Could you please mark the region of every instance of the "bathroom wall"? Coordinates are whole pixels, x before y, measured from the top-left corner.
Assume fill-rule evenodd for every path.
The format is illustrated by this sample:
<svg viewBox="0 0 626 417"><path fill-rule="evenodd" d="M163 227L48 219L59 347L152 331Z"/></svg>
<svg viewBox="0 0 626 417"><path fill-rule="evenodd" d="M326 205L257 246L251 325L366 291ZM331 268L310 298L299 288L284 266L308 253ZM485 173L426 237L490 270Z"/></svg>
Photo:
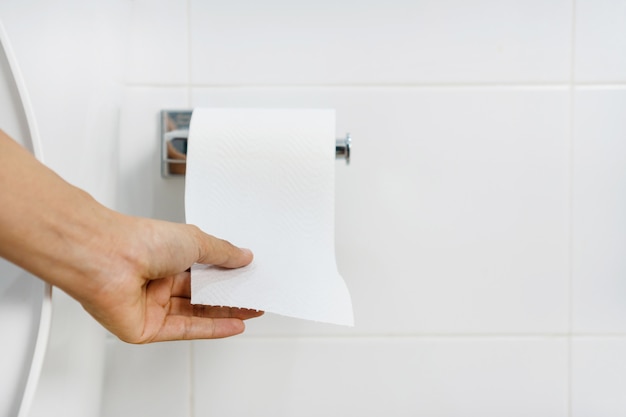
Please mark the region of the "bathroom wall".
<svg viewBox="0 0 626 417"><path fill-rule="evenodd" d="M342 1L293 2L138 0L133 2L128 78L121 118L118 200L120 209L130 213L183 221L183 180L159 178L158 112L162 109L202 106L251 107L329 107L337 109L337 136L349 131L354 137L353 163L349 167L337 162L337 262L353 295L357 326L342 328L267 315L249 323L246 335L226 340L135 347L108 339L103 415L201 416L426 415L451 416L620 416L626 413L626 304L626 219L626 141L626 0Z"/></svg>
<svg viewBox="0 0 626 417"><path fill-rule="evenodd" d="M342 328L267 315L249 323L246 335L221 341L130 346L108 339L103 417L134 415L227 416L258 415L289 416L419 416L620 416L626 414L626 316L626 217L626 109L626 0L342 1L134 1L128 81L121 117L118 207L129 213L183 221L183 180L159 178L158 112L162 109L202 106L249 107L328 107L337 109L337 136L349 131L355 140L352 165L337 164L337 262L353 295L357 326Z"/></svg>
<svg viewBox="0 0 626 417"><path fill-rule="evenodd" d="M68 181L85 189L107 206L115 207L119 113L131 5L128 0L103 1L65 0L1 0L0 16L10 39L29 94L42 142L44 162ZM105 331L73 300L58 290L54 290L52 321L47 352L30 416L97 417L101 408L105 347Z"/></svg>
<svg viewBox="0 0 626 417"><path fill-rule="evenodd" d="M357 326L342 328L267 315L248 323L247 334L227 340L131 346L107 337L101 416L340 416L349 415L528 416L620 416L626 414L626 264L623 254L626 247L626 141L626 0L330 1L302 2L270 1L142 0L119 2L46 1L2 2L3 12L23 19L3 19L16 40L40 122L49 163L62 174L126 213L182 221L184 180L159 178L158 114L161 109L203 106L254 107L331 107L337 109L337 135L350 131L355 142L352 165L337 163L337 263L353 295ZM117 133L115 76L120 59L99 60L129 48ZM97 381L99 373L70 378L63 370L75 365L66 359L47 362L57 367L56 382ZM59 343L78 352L96 351L75 357L79 364L98 363L98 344ZM91 398L78 391L72 405L60 390L56 407L77 407ZM84 38L104 18L101 35ZM33 47L43 56L29 59Z"/></svg>

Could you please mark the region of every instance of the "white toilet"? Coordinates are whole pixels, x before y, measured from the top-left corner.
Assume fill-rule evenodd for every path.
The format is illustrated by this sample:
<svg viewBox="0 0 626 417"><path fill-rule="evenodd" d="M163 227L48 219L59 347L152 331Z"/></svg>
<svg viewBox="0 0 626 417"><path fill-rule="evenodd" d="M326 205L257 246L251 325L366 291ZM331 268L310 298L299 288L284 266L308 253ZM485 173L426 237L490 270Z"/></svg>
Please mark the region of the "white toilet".
<svg viewBox="0 0 626 417"><path fill-rule="evenodd" d="M9 416L26 417L34 396L42 365L50 326L51 306L51 288L47 284L19 268L0 258L0 333L2 339L0 349L0 417ZM0 128L32 152L38 159L42 159L41 148L38 134L26 89L8 38L3 26L0 21Z"/></svg>

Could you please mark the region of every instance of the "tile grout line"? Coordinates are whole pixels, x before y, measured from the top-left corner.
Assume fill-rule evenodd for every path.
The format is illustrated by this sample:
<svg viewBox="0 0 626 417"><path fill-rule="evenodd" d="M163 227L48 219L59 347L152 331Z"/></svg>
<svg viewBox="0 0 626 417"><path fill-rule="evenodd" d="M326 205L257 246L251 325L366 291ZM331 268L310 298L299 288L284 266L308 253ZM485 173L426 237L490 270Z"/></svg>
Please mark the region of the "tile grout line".
<svg viewBox="0 0 626 417"><path fill-rule="evenodd" d="M192 93L191 70L192 61L191 52L191 0L186 0L186 21L187 25L186 29L187 39L187 79L186 92L187 108L192 108L191 91ZM194 342L190 340L188 349L189 353L188 368L188 378L189 390L188 395L189 417L195 417L194 396Z"/></svg>
<svg viewBox="0 0 626 417"><path fill-rule="evenodd" d="M190 108L192 107L192 103L191 94L193 86L192 83L192 48L191 19L191 0L187 0L186 4L187 24L187 85L186 83L187 91L187 107Z"/></svg>
<svg viewBox="0 0 626 417"><path fill-rule="evenodd" d="M368 339L385 340L396 340L409 339L422 340L435 339L458 340L466 340L470 339L474 340L483 339L501 340L514 339L560 339L564 340L585 338L590 339L599 338L604 339L609 338L626 339L626 333L577 333L564 332L562 333L476 333L447 333L381 334L361 334L357 335L325 334L312 334L308 335L302 334L278 334L256 335L246 335L239 338L241 340L283 339L316 340L324 339L345 340L351 340L355 341Z"/></svg>
<svg viewBox="0 0 626 417"><path fill-rule="evenodd" d="M569 188L568 220L569 224L568 267L569 271L568 290L568 328L567 349L568 367L567 390L567 408L569 417L573 417L573 324L573 305L574 301L573 292L573 280L574 222L573 218L574 190L574 154L575 102L575 92L576 86L575 79L576 73L575 69L576 57L576 0L572 0L571 47L570 75L569 120Z"/></svg>
<svg viewBox="0 0 626 417"><path fill-rule="evenodd" d="M482 82L420 82L398 83L378 83L374 82L364 83L282 83L278 84L272 83L197 83L190 82L188 83L144 82L133 82L128 84L133 86L160 87L181 87L189 85L196 88L306 88L499 88L503 87L524 88L569 88L571 83L569 81L557 82L500 82L496 83ZM583 86L626 86L626 83L617 82L613 83L577 83Z"/></svg>
<svg viewBox="0 0 626 417"><path fill-rule="evenodd" d="M192 45L191 8L192 10L191 0L186 0L187 40L187 79L186 92L187 108L192 108ZM195 344L193 341L189 341L189 358L188 362L189 366L188 374L189 392L188 398L189 404L189 417L195 417L196 413L194 400L195 394L195 385L194 381L195 377L194 367L195 349Z"/></svg>
<svg viewBox="0 0 626 417"><path fill-rule="evenodd" d="M188 395L189 403L189 417L195 417L194 398L194 345L195 345L193 341L189 341L189 373L188 371L189 379L189 397Z"/></svg>
<svg viewBox="0 0 626 417"><path fill-rule="evenodd" d="M477 83L440 84L434 83L394 84L207 84L181 83L151 83L127 82L124 87L137 88L186 88L190 94L194 88L224 90L233 89L277 89L281 90L294 89L353 89L374 90L378 89L411 90L489 90L506 89L522 91L535 90L541 91L552 90L568 90L572 89L591 90L603 90L607 89L616 90L626 89L626 83L617 82L613 83L548 83L544 84L538 83L505 83L499 84ZM186 77L191 78L191 69Z"/></svg>

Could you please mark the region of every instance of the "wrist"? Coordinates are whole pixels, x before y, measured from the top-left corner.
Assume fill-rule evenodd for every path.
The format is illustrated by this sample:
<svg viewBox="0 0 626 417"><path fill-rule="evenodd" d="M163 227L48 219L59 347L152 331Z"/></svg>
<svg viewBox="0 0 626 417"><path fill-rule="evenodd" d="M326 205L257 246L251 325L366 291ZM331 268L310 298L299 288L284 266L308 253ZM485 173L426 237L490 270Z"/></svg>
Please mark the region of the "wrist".
<svg viewBox="0 0 626 417"><path fill-rule="evenodd" d="M72 294L87 293L100 284L104 263L110 262L111 251L114 246L111 230L123 217L101 205L87 193L69 184L34 158L22 147L0 132L0 163L3 168L0 172L0 208L0 255L54 285Z"/></svg>

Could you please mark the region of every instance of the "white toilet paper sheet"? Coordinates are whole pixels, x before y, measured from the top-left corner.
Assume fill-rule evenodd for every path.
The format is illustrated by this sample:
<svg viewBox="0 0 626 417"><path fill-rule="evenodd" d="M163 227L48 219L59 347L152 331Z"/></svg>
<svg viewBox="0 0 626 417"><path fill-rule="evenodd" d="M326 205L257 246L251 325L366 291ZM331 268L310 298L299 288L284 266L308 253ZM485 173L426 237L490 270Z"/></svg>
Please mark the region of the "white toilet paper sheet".
<svg viewBox="0 0 626 417"><path fill-rule="evenodd" d="M349 291L337 270L335 261L334 220L335 114L331 110L207 109L193 109L188 145L185 201L187 222L198 226L206 232L228 240L239 246L251 248L255 255L253 263L246 267L232 270L204 265L192 266L192 303L255 309L298 318L345 325L353 325L353 313Z"/></svg>

